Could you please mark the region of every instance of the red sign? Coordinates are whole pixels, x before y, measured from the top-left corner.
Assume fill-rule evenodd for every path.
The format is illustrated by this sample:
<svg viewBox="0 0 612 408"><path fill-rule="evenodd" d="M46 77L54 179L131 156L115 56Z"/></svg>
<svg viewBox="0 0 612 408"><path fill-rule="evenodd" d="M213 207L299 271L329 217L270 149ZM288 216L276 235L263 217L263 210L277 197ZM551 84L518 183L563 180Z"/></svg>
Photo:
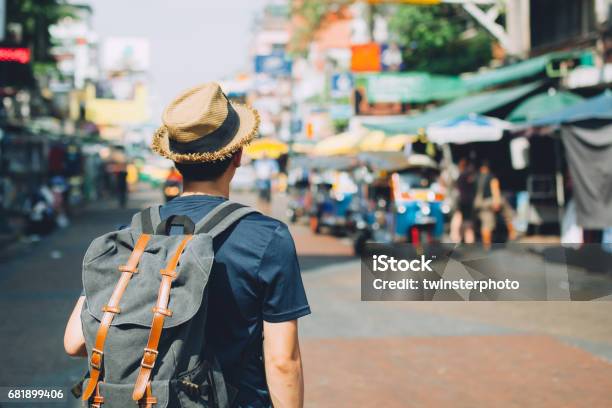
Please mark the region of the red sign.
<svg viewBox="0 0 612 408"><path fill-rule="evenodd" d="M0 62L17 62L22 64L26 64L30 62L31 55L30 54L30 50L27 48L16 48L0 47Z"/></svg>

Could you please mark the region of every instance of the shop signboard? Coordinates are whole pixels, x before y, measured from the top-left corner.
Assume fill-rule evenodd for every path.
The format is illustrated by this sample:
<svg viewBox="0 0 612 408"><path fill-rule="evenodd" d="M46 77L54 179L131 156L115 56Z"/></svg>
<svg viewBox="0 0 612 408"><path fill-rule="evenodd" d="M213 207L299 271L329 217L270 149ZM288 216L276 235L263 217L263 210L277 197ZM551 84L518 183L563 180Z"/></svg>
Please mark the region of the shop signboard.
<svg viewBox="0 0 612 408"><path fill-rule="evenodd" d="M101 58L102 67L106 71L110 71L114 72L121 71L148 71L150 64L150 43L148 39L143 37L110 37L105 40L103 44Z"/></svg>
<svg viewBox="0 0 612 408"><path fill-rule="evenodd" d="M18 88L35 86L35 81L33 75L31 63L31 54L30 49L25 47L5 46L0 45L0 87L14 87Z"/></svg>
<svg viewBox="0 0 612 408"><path fill-rule="evenodd" d="M31 56L29 48L21 47L0 47L0 62L13 62L21 64L26 64L30 62Z"/></svg>
<svg viewBox="0 0 612 408"><path fill-rule="evenodd" d="M424 103L439 100L448 100L465 94L465 89L460 78L451 76L433 75L427 73L417 72L409 72L405 73L384 73L368 75L365 77L366 81L366 85L367 97L370 102L377 103L393 103L397 102L406 103Z"/></svg>
<svg viewBox="0 0 612 408"><path fill-rule="evenodd" d="M273 76L288 76L291 74L292 64L291 60L286 55L284 52L280 52L267 55L256 55L254 60L255 68L255 72L259 74L267 74Z"/></svg>
<svg viewBox="0 0 612 408"><path fill-rule="evenodd" d="M336 98L346 97L350 95L354 87L354 82L352 74L348 73L338 73L332 75L331 80L331 97Z"/></svg>
<svg viewBox="0 0 612 408"><path fill-rule="evenodd" d="M379 43L368 43L366 44L353 45L351 48L352 53L351 58L351 70L354 72L379 72L381 69L381 49Z"/></svg>
<svg viewBox="0 0 612 408"><path fill-rule="evenodd" d="M402 71L404 67L402 52L401 47L394 43L384 44L381 47L381 70L385 72L393 72Z"/></svg>

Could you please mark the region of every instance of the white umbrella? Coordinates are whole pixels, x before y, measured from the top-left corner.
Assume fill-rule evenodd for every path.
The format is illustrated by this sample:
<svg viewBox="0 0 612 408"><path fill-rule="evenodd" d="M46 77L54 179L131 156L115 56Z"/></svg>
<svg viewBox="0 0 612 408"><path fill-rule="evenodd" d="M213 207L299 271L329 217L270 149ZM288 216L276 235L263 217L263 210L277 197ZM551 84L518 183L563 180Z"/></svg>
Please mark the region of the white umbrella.
<svg viewBox="0 0 612 408"><path fill-rule="evenodd" d="M513 125L509 122L495 118L474 114L470 114L463 116L434 123L426 128L427 138L431 141L438 144L452 143L459 144L463 144L475 142L491 142L500 140L502 138L504 131L512 129Z"/></svg>

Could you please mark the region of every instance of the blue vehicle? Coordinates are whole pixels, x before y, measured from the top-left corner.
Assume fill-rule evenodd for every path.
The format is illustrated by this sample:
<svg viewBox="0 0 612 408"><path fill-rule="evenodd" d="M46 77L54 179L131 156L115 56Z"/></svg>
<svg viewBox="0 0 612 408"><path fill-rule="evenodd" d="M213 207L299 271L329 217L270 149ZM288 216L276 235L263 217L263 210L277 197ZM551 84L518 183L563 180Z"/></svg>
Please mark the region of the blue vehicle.
<svg viewBox="0 0 612 408"><path fill-rule="evenodd" d="M444 217L445 213L444 196L438 182L439 172L437 164L426 155L413 155L407 158L400 153L371 153L361 157L363 163L370 171L369 182L365 186L362 196L363 203L359 218L355 222L358 231L354 239L355 253L361 254L366 242L408 242L416 244L430 243L441 240L444 230Z"/></svg>
<svg viewBox="0 0 612 408"><path fill-rule="evenodd" d="M319 234L324 227L336 235L340 235L352 232L353 228L352 218L354 198L357 192L357 187L349 172L345 171L327 171L317 177L314 183L312 192L313 202L310 218L310 226L312 231Z"/></svg>
<svg viewBox="0 0 612 408"><path fill-rule="evenodd" d="M348 156L331 156L317 157L295 156L290 159L289 166L289 185L290 199L288 207L288 216L290 221L297 222L301 216L307 215L312 232L319 233L326 229L335 234L342 235L352 231L353 226L351 222L355 195L357 187L351 176L350 169L356 164L356 158Z"/></svg>

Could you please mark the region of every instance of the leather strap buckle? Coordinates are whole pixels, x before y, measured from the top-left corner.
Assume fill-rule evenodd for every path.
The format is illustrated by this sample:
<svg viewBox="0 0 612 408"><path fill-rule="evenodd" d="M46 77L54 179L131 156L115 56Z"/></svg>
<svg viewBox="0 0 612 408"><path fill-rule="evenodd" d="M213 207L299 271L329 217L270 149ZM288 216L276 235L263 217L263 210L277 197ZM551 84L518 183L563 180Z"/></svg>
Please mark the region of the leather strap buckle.
<svg viewBox="0 0 612 408"><path fill-rule="evenodd" d="M104 352L95 348L92 348L91 356L90 361L90 366L95 369L97 370L101 370L102 361Z"/></svg>
<svg viewBox="0 0 612 408"><path fill-rule="evenodd" d="M170 270L169 272L166 268L160 270L160 274L164 276L167 276L173 279L176 277L176 273L175 270Z"/></svg>
<svg viewBox="0 0 612 408"><path fill-rule="evenodd" d="M152 407L152 405L157 404L158 401L156 397L152 396L150 397L144 397L140 400L138 402L138 407L141 408L145 408Z"/></svg>
<svg viewBox="0 0 612 408"><path fill-rule="evenodd" d="M134 274L138 273L138 269L136 268L130 268L129 266L125 265L120 265L117 269L121 272L126 272Z"/></svg>
<svg viewBox="0 0 612 408"><path fill-rule="evenodd" d="M158 351L153 349L148 348L144 348L144 354L141 362L141 366L149 369L153 369L158 353Z"/></svg>
<svg viewBox="0 0 612 408"><path fill-rule="evenodd" d="M165 316L170 317L171 317L173 313L170 309L164 308L160 308L156 306L155 305L152 309L153 312L155 313L159 313Z"/></svg>
<svg viewBox="0 0 612 408"><path fill-rule="evenodd" d="M101 408L102 404L104 404L104 398L100 393L100 382L97 382L95 388L95 394L92 399L92 405L90 405L94 408Z"/></svg>
<svg viewBox="0 0 612 408"><path fill-rule="evenodd" d="M120 307L116 306L115 307L107 305L105 305L102 307L102 311L116 314L119 314L121 310Z"/></svg>

